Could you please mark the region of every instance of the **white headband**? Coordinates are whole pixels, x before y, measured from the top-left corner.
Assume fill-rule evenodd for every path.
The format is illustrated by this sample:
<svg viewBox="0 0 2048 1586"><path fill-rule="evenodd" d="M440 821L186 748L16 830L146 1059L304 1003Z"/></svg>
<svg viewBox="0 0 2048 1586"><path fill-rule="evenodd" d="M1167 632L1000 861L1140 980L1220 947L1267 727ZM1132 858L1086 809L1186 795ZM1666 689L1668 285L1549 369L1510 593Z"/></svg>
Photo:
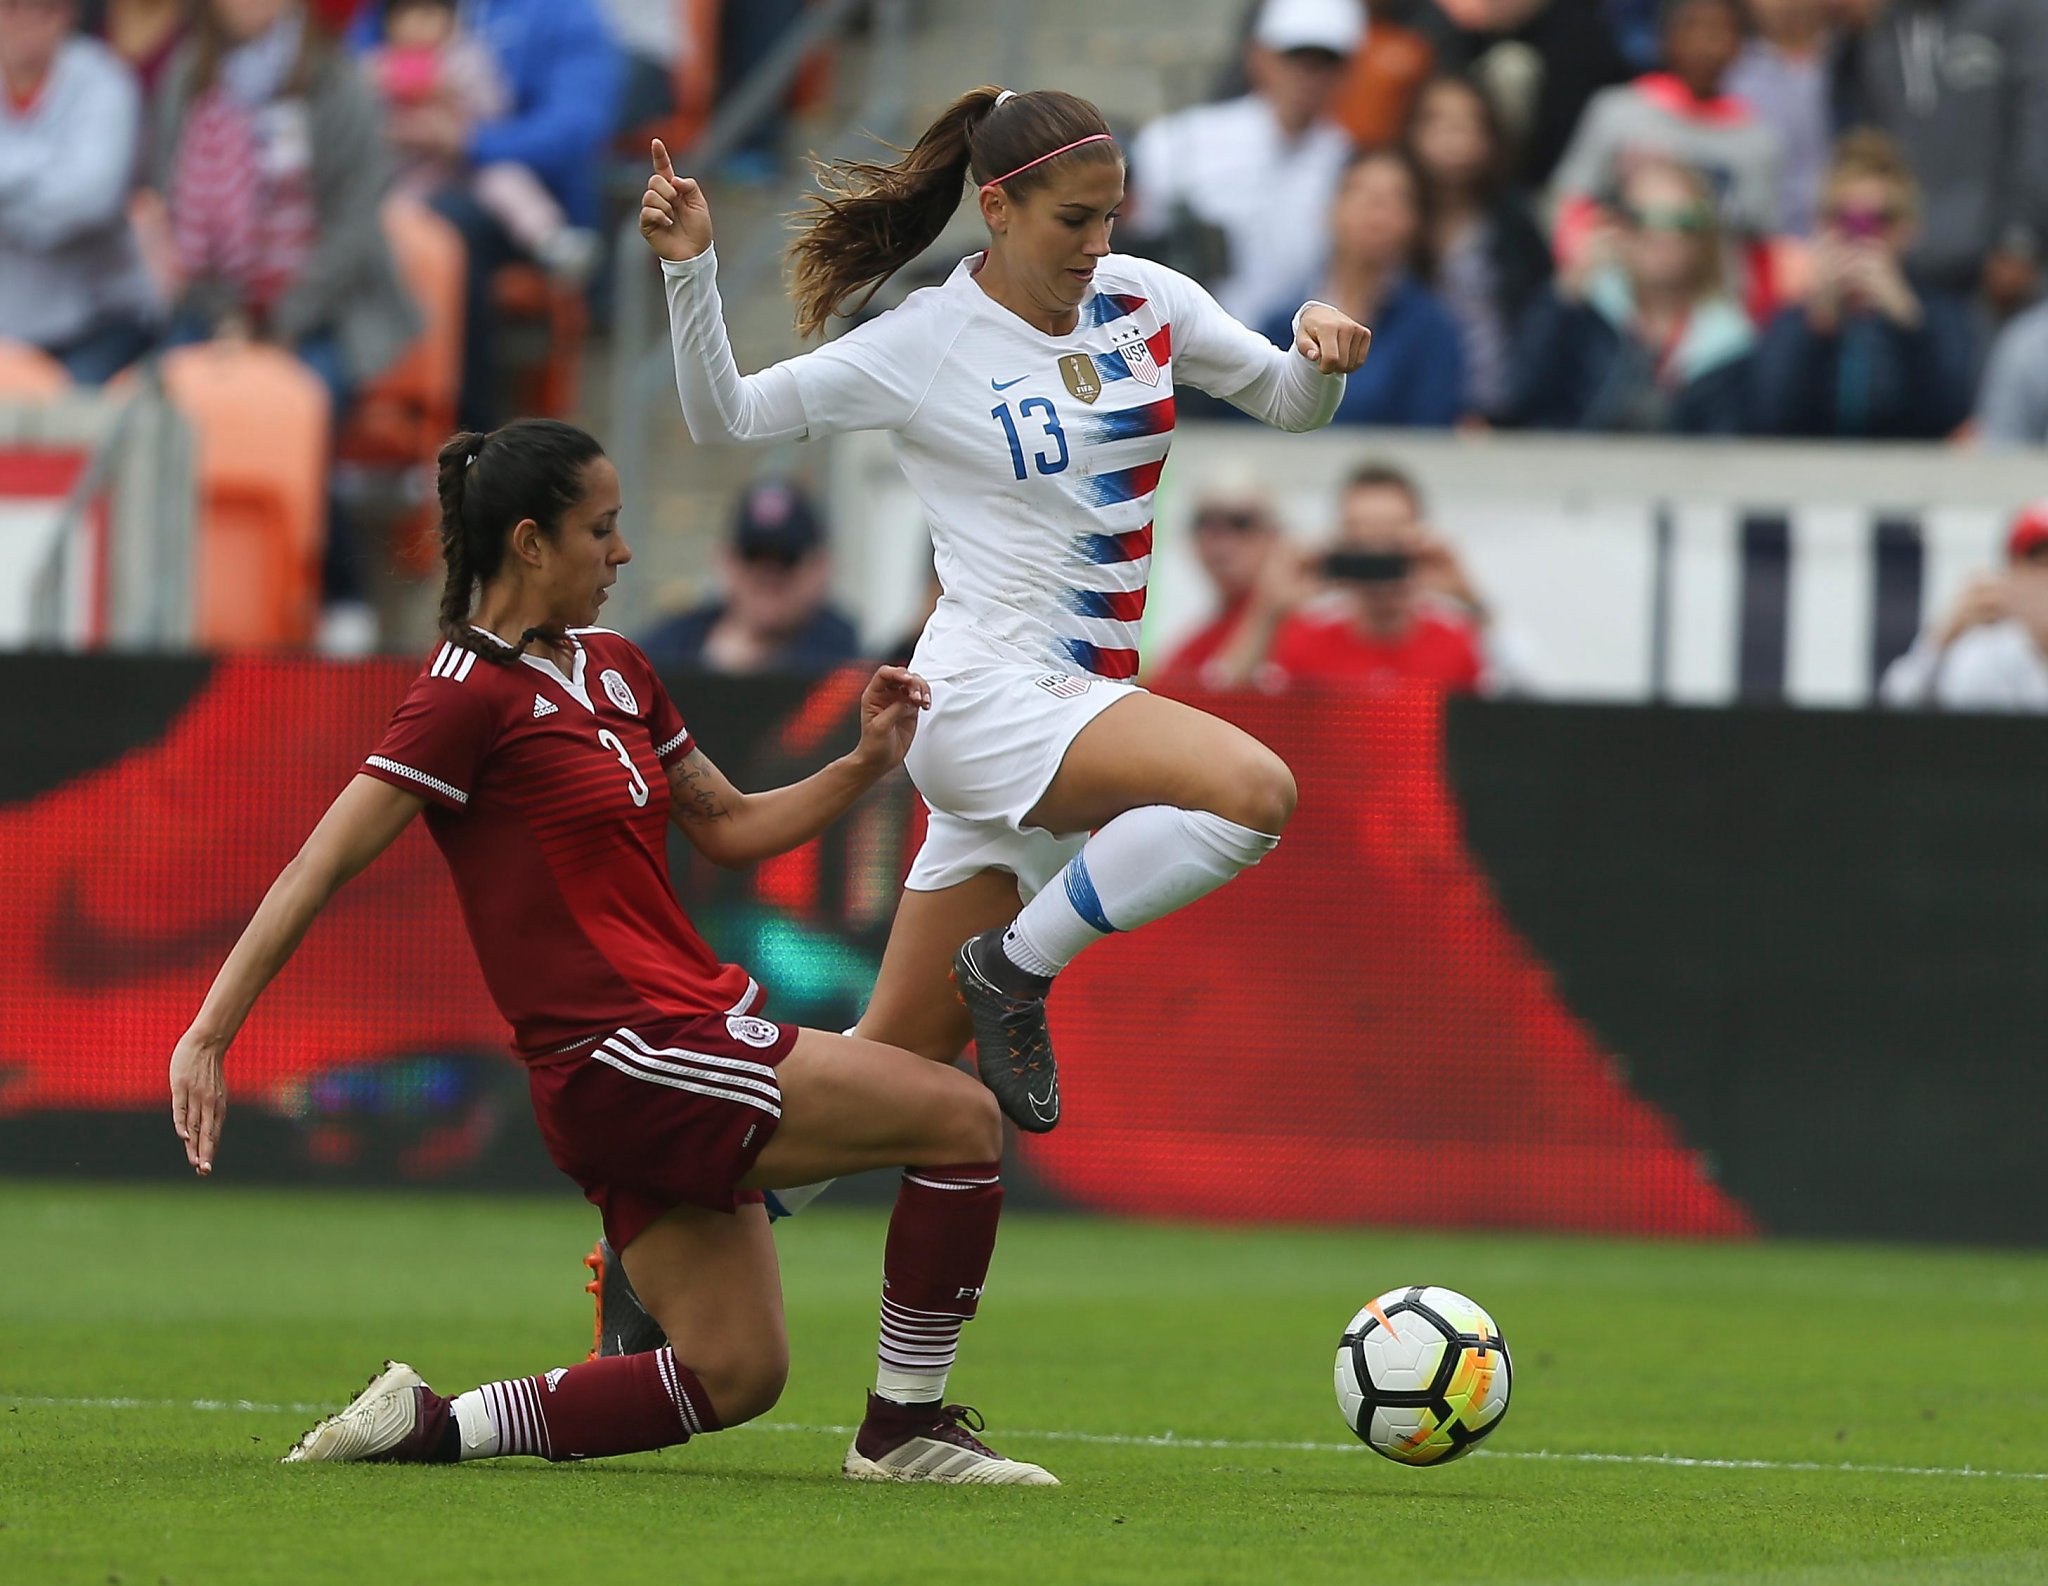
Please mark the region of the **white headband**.
<svg viewBox="0 0 2048 1586"><path fill-rule="evenodd" d="M1017 97L1016 92L1006 89L1000 92L991 109L1000 109L1008 100Z"/></svg>

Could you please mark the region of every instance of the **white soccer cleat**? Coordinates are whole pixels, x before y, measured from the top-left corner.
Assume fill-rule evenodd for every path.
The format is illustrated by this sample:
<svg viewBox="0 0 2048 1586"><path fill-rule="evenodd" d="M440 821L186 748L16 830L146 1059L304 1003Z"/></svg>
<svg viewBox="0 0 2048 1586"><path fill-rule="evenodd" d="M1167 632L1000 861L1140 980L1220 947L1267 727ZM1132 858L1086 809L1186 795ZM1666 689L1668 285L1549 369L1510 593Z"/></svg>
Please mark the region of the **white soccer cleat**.
<svg viewBox="0 0 2048 1586"><path fill-rule="evenodd" d="M1058 1479L1039 1465L1003 1457L974 1436L986 1425L977 1411L965 1406L902 1407L870 1395L868 1415L848 1451L841 1472L846 1478L863 1481L1058 1486Z"/></svg>
<svg viewBox="0 0 2048 1586"><path fill-rule="evenodd" d="M387 1360L382 1371L342 1410L319 1421L281 1458L280 1462L356 1462L403 1455L402 1448L419 1430L421 1396L416 1390L427 1387L422 1377L406 1363Z"/></svg>

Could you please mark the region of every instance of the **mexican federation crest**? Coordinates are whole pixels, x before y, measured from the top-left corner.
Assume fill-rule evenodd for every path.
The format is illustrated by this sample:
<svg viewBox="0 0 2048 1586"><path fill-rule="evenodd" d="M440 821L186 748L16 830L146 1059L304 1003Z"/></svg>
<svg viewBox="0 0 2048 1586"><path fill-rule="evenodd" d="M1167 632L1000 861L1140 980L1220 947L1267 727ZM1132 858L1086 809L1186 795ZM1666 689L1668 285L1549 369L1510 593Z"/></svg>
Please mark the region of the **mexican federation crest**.
<svg viewBox="0 0 2048 1586"><path fill-rule="evenodd" d="M1161 372L1139 327L1133 324L1120 327L1112 335L1113 349L1121 354L1133 377L1148 386L1157 386L1161 378Z"/></svg>
<svg viewBox="0 0 2048 1586"><path fill-rule="evenodd" d="M607 696L616 707L626 714L637 716L639 712L638 702L630 686L617 669L606 669L601 675L601 684Z"/></svg>
<svg viewBox="0 0 2048 1586"><path fill-rule="evenodd" d="M1100 376L1090 355L1081 353L1063 355L1058 361L1058 368L1065 385L1071 394L1084 403L1093 405L1100 395L1102 388Z"/></svg>

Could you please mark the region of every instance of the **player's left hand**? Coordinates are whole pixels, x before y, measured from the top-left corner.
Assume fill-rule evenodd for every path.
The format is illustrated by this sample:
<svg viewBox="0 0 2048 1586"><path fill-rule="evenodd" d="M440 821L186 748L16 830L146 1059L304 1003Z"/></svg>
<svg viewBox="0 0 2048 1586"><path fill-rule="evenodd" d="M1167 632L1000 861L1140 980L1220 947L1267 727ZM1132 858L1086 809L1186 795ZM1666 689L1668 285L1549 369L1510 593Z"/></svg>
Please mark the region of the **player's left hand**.
<svg viewBox="0 0 2048 1586"><path fill-rule="evenodd" d="M1315 363L1323 374L1355 372L1365 360L1371 341L1371 330L1325 304L1310 304L1303 313L1295 345L1298 352Z"/></svg>
<svg viewBox="0 0 2048 1586"><path fill-rule="evenodd" d="M176 1045L169 1069L174 1126L184 1145L190 1166L201 1176L210 1176L226 1109L222 1050L189 1029Z"/></svg>
<svg viewBox="0 0 2048 1586"><path fill-rule="evenodd" d="M914 737L919 712L931 707L930 687L923 679L902 666L882 666L868 683L861 698L861 740L855 755L872 766L879 774L902 763Z"/></svg>

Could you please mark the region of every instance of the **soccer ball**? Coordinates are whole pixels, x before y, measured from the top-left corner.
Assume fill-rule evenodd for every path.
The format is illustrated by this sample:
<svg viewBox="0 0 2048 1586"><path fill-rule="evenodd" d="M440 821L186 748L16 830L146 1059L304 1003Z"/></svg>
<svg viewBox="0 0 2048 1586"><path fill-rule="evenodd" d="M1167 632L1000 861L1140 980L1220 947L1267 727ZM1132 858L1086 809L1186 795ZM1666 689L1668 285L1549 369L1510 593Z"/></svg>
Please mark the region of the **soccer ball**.
<svg viewBox="0 0 2048 1586"><path fill-rule="evenodd" d="M1512 1370L1507 1345L1489 1315L1471 1299L1442 1287L1419 1286L1388 1291L1359 1310L1345 1329L1335 1359L1335 1389L1341 1415L1358 1437L1388 1459L1411 1465L1441 1464L1467 1452L1500 1425L1508 1407Z"/></svg>

